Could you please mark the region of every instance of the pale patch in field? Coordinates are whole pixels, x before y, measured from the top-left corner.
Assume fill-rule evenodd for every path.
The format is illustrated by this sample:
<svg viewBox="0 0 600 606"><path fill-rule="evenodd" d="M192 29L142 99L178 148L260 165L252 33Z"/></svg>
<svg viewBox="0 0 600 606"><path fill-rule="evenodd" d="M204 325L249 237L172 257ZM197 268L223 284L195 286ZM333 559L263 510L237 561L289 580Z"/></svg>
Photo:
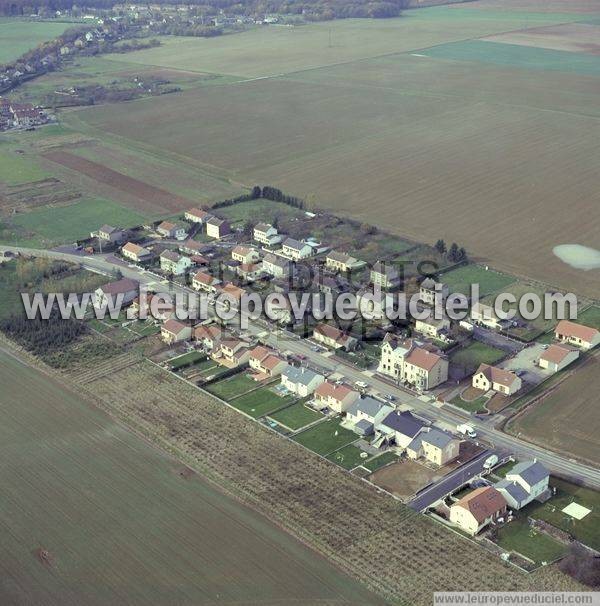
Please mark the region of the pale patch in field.
<svg viewBox="0 0 600 606"><path fill-rule="evenodd" d="M562 512L578 520L585 518L592 511L574 502L562 509Z"/></svg>
<svg viewBox="0 0 600 606"><path fill-rule="evenodd" d="M577 244L566 244L553 247L553 252L560 260L574 268L587 271L590 270L600 268L600 251L593 248Z"/></svg>

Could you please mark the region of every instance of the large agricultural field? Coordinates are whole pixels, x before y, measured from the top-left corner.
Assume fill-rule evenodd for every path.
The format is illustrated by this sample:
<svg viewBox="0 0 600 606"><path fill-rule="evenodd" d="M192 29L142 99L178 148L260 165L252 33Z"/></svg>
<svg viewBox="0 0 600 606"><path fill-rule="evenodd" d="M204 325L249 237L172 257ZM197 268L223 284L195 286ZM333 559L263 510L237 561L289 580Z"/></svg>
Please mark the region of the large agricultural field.
<svg viewBox="0 0 600 606"><path fill-rule="evenodd" d="M4 386L0 398L0 451L2 455L0 509L3 581L0 587L1 603L88 604L113 603L143 604L240 602L312 604L316 603L377 604L381 601L262 517L215 490L189 468L152 447L56 381L31 368L4 350L0 350L0 383Z"/></svg>
<svg viewBox="0 0 600 606"><path fill-rule="evenodd" d="M43 42L54 38L61 35L70 25L62 22L36 22L21 20L4 18L0 18L0 64L7 63L16 60L19 56Z"/></svg>
<svg viewBox="0 0 600 606"><path fill-rule="evenodd" d="M587 460L595 464L600 464L600 445L597 438L600 430L600 416L598 412L598 400L597 395L600 388L600 361L597 355L589 360L573 374L567 373L566 378L545 397L540 401L530 406L509 425L510 431L523 437L561 452L566 452L576 457Z"/></svg>
<svg viewBox="0 0 600 606"><path fill-rule="evenodd" d="M219 39L165 38L161 47L128 54L126 62L144 67L229 75L239 80L189 88L181 93L110 106L88 108L67 112L62 117L76 130L127 149L164 150L184 165L201 167L208 175L241 184L269 183L326 207L378 224L414 240L433 242L440 237L461 243L474 256L495 267L593 296L600 286L600 276L569 268L553 255L553 247L567 242L595 246L600 217L587 211L599 201L594 177L600 156L597 95L600 55L491 41L490 36L594 19L577 4L573 10L533 10L539 2L498 11L481 3L407 11L404 17L382 21L348 20L290 28L263 28ZM565 27L562 36L570 41L573 29Z"/></svg>

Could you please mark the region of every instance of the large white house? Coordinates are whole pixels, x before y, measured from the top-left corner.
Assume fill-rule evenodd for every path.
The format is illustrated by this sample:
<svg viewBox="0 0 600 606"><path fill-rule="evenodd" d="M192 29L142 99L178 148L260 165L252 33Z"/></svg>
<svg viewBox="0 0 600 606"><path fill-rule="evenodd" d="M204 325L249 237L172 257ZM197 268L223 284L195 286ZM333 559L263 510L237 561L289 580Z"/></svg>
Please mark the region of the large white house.
<svg viewBox="0 0 600 606"><path fill-rule="evenodd" d="M301 397L305 397L313 393L318 386L325 381L325 377L322 375L304 367L296 367L288 365L283 371L281 375L281 384L289 391L296 394Z"/></svg>
<svg viewBox="0 0 600 606"><path fill-rule="evenodd" d="M253 235L254 240L266 246L273 246L280 243L282 239L277 230L273 225L261 222L254 226Z"/></svg>
<svg viewBox="0 0 600 606"><path fill-rule="evenodd" d="M517 464L506 474L505 479L495 484L495 488L501 493L511 508L516 509L520 509L535 499L542 497L547 494L549 483L549 472L543 465L535 460L521 462Z"/></svg>
<svg viewBox="0 0 600 606"><path fill-rule="evenodd" d="M420 390L426 390L431 389L448 380L448 360L439 353L413 339L401 340L389 333L384 336L378 372L392 377L399 382L405 382Z"/></svg>
<svg viewBox="0 0 600 606"><path fill-rule="evenodd" d="M593 348L600 344L600 331L594 328L583 325L567 320L561 320L555 328L555 338L560 341L576 346L584 350L588 350Z"/></svg>
<svg viewBox="0 0 600 606"><path fill-rule="evenodd" d="M296 261L310 257L314 254L314 248L305 242L301 242L292 238L288 238L282 242L282 254L290 259Z"/></svg>
<svg viewBox="0 0 600 606"><path fill-rule="evenodd" d="M179 254L176 251L166 250L160 254L160 265L162 270L174 275L184 275L188 269L192 266L192 262L190 258Z"/></svg>

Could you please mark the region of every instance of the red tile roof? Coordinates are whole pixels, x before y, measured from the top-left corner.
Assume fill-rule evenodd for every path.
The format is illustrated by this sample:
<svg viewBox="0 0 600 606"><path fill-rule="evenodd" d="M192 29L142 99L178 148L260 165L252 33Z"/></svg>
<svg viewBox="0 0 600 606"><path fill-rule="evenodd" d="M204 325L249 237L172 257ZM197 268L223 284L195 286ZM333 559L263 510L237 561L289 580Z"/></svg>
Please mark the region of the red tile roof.
<svg viewBox="0 0 600 606"><path fill-rule="evenodd" d="M411 364L430 372L438 362L442 360L442 356L436 353L420 347L415 347L406 358L406 361Z"/></svg>
<svg viewBox="0 0 600 606"><path fill-rule="evenodd" d="M593 341L597 336L599 331L597 329L586 326L567 320L561 320L554 330L557 335L568 337L574 337L589 343Z"/></svg>
<svg viewBox="0 0 600 606"><path fill-rule="evenodd" d="M494 488L489 486L476 489L458 501L452 506L461 507L469 511L480 524L487 519L502 512L507 506L506 501L500 492Z"/></svg>
<svg viewBox="0 0 600 606"><path fill-rule="evenodd" d="M569 353L578 351L575 348L560 344L551 344L548 348L539 358L555 364L560 364Z"/></svg>
<svg viewBox="0 0 600 606"><path fill-rule="evenodd" d="M510 388L518 378L516 374L508 370L506 370L493 366L481 363L475 374L483 373L486 378L493 383L496 383Z"/></svg>
<svg viewBox="0 0 600 606"><path fill-rule="evenodd" d="M314 393L321 398L334 398L337 402L344 400L354 390L343 384L336 384L327 381L318 386Z"/></svg>

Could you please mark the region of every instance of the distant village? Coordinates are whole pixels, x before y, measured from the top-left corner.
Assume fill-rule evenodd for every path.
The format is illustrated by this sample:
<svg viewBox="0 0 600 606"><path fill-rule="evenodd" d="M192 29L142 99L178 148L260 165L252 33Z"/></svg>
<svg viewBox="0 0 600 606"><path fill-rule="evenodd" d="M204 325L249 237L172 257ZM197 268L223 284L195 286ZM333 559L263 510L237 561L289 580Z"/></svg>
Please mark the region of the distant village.
<svg viewBox="0 0 600 606"><path fill-rule="evenodd" d="M12 129L28 129L45 124L53 120L53 116L47 113L43 108L35 107L29 103L20 103L12 102L8 99L0 97L0 131L4 131Z"/></svg>

